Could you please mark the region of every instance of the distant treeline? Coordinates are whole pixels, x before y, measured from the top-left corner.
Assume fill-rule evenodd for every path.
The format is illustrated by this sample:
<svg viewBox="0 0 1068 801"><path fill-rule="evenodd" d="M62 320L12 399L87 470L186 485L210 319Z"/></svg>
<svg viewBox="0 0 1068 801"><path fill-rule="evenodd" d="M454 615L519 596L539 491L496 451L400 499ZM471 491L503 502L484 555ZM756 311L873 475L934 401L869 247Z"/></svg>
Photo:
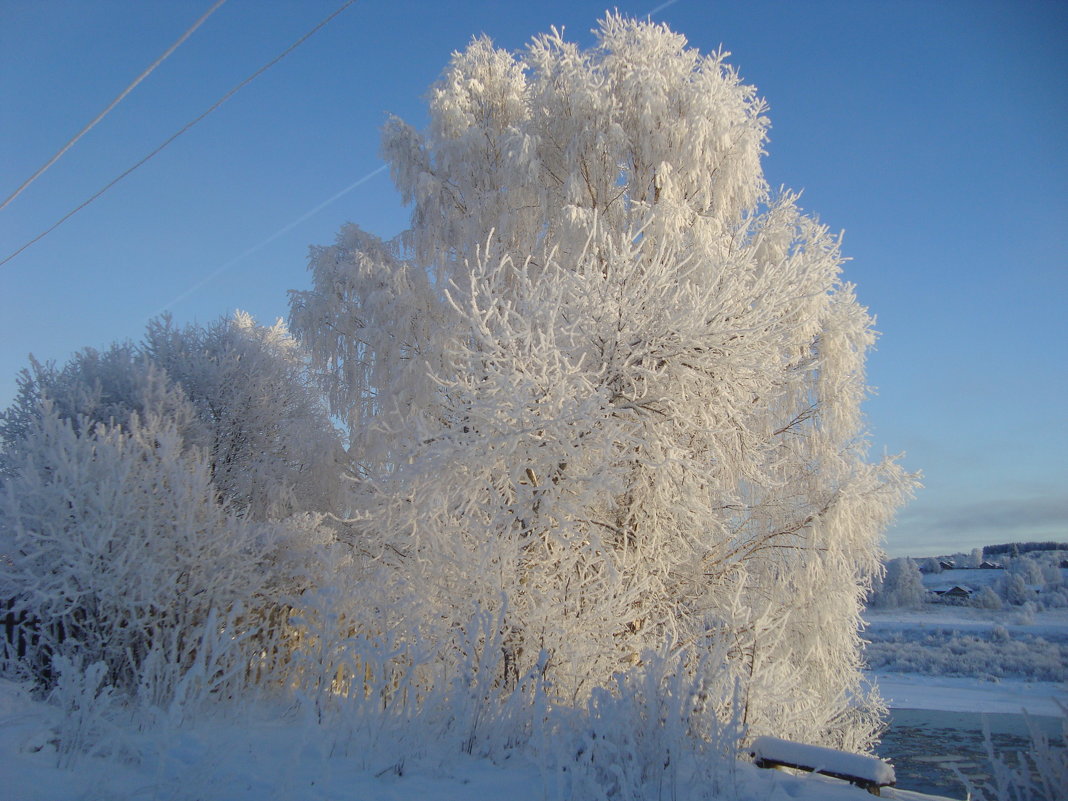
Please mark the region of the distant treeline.
<svg viewBox="0 0 1068 801"><path fill-rule="evenodd" d="M984 556L992 556L1002 554L1012 553L1014 549L1020 554L1036 551L1068 550L1068 543L1046 542L1020 542L1016 543L1010 543L984 546L983 551Z"/></svg>

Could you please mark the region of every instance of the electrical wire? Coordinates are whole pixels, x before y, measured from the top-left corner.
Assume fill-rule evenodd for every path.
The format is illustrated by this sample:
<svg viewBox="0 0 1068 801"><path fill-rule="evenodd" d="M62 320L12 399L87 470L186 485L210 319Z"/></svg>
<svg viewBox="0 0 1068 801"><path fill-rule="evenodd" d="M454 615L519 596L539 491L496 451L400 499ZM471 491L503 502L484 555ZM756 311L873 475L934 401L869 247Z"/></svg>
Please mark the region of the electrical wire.
<svg viewBox="0 0 1068 801"><path fill-rule="evenodd" d="M68 142L45 164L41 167L0 204L0 211L17 197L30 185L61 158L66 152L90 130L94 127L140 83L166 59L220 7L224 4L227 0L217 0L177 41L146 69L101 112Z"/></svg>
<svg viewBox="0 0 1068 801"><path fill-rule="evenodd" d="M111 181L93 195L62 217L50 227L27 242L2 260L0 266L4 265L25 250L49 234L70 218L97 199L112 187L152 158L222 105L237 92L280 61L350 6L357 0L347 0L343 4L274 58L231 89L210 107L188 123L146 156Z"/></svg>

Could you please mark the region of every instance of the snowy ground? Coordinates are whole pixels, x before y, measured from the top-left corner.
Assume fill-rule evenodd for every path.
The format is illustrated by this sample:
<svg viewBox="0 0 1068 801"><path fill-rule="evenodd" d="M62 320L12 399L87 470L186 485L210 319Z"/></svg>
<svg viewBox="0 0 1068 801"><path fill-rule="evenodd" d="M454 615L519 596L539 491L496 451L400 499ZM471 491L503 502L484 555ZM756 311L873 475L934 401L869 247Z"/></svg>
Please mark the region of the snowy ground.
<svg viewBox="0 0 1068 801"><path fill-rule="evenodd" d="M917 709L994 714L1018 714L1025 710L1030 715L1056 716L1060 714L1057 701L1068 706L1068 689L1063 682L1030 682L1023 680L1004 680L996 683L973 678L924 676L916 674L869 674L878 684L889 707L896 709Z"/></svg>
<svg viewBox="0 0 1068 801"><path fill-rule="evenodd" d="M0 797L7 801L451 801L498 798L513 801L542 801L566 797L567 778L519 757L500 764L423 744L419 755L405 764L352 747L334 732L324 730L296 710L249 709L220 721L202 721L179 728L163 727L152 732L108 731L87 732L104 755L78 758L71 763L53 744L58 723L54 709L30 699L18 685L0 680ZM841 782L809 777L796 777L739 764L735 776L722 775L719 798L751 801L863 801L871 795ZM695 799L713 797L708 786L692 786L682 779L675 795L664 785L662 798Z"/></svg>
<svg viewBox="0 0 1068 801"><path fill-rule="evenodd" d="M451 801L505 798L515 801L542 801L567 797L567 776L521 756L496 764L429 743L407 743L407 757L399 762L391 748L368 749L365 742L316 723L298 708L272 709L263 704L228 712L216 719L140 731L128 726L95 726L76 733L97 755L76 757L56 752L56 733L65 725L69 736L71 723L60 719L56 709L30 698L20 686L0 680L0 773L4 801L372 801ZM955 643L988 642L995 649L1008 642L1068 643L1068 611L1039 612L1032 617L949 606L929 605L919 611L887 610L868 613L868 635L873 641L922 652L917 664L936 667L946 664L931 655ZM1022 708L1034 715L1059 715L1057 701L1068 705L1068 686L1062 681L1034 681L1015 661L1008 675L988 679L879 670L870 673L894 710L946 710L951 712L1018 713ZM779 801L863 801L871 795L842 783L818 778L799 778L740 764L735 775L722 777L719 798ZM661 787L663 798L694 799L712 797L708 786L695 786L680 778L673 797L671 786ZM897 790L892 797L911 798L909 791Z"/></svg>
<svg viewBox="0 0 1068 801"><path fill-rule="evenodd" d="M950 628L961 630L990 630L999 625L1014 630L1040 635L1068 636L1068 609L1050 609L1028 613L1020 609L990 610L958 605L938 603L926 603L917 609L867 609L864 616L870 630L882 627L908 627L921 629Z"/></svg>
<svg viewBox="0 0 1068 801"><path fill-rule="evenodd" d="M866 614L870 661L875 665L868 676L877 683L891 708L928 709L990 713L1018 713L1025 709L1029 714L1059 716L1058 701L1068 706L1068 610L1061 609L1035 612L1032 616L1014 610L994 611L939 604L926 604L919 610L869 610Z"/></svg>

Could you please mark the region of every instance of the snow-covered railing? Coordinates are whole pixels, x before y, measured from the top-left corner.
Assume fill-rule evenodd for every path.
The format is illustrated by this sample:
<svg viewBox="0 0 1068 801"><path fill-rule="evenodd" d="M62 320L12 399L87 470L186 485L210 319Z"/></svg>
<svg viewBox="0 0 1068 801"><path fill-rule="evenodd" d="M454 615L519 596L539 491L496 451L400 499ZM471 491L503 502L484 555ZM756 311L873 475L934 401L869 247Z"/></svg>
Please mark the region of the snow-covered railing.
<svg viewBox="0 0 1068 801"><path fill-rule="evenodd" d="M875 795L879 795L881 787L895 785L896 779L893 766L879 758L855 754L824 747L803 744L768 736L760 736L751 743L750 751L756 765L763 768L787 767L829 776L847 781Z"/></svg>

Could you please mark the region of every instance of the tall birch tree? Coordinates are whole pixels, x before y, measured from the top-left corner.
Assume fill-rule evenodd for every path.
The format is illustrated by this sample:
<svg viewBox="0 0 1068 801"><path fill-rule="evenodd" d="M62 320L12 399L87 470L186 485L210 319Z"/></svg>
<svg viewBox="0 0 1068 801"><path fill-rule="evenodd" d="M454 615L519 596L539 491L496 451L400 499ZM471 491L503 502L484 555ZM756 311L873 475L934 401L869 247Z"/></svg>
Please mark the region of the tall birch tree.
<svg viewBox="0 0 1068 801"><path fill-rule="evenodd" d="M862 415L865 353L874 341L871 318L842 277L839 242L787 192L770 192L760 166L768 129L765 104L720 52L702 56L667 27L609 15L600 22L595 46L584 51L554 30L513 54L480 37L453 58L429 96L429 127L421 132L394 118L385 126L383 147L398 189L411 210L411 227L391 243L346 225L333 246L312 249L312 289L291 293L291 322L347 427L358 472L353 503L360 546L377 567L366 588L398 626L462 664L465 627L476 609L498 621L501 646L492 668L502 689L539 669L560 703L576 703L651 652L683 649L696 665L702 652L725 646L749 730L862 750L879 729L880 701L861 687L858 627L862 600L879 565L881 531L915 484L892 460L869 461Z"/></svg>

